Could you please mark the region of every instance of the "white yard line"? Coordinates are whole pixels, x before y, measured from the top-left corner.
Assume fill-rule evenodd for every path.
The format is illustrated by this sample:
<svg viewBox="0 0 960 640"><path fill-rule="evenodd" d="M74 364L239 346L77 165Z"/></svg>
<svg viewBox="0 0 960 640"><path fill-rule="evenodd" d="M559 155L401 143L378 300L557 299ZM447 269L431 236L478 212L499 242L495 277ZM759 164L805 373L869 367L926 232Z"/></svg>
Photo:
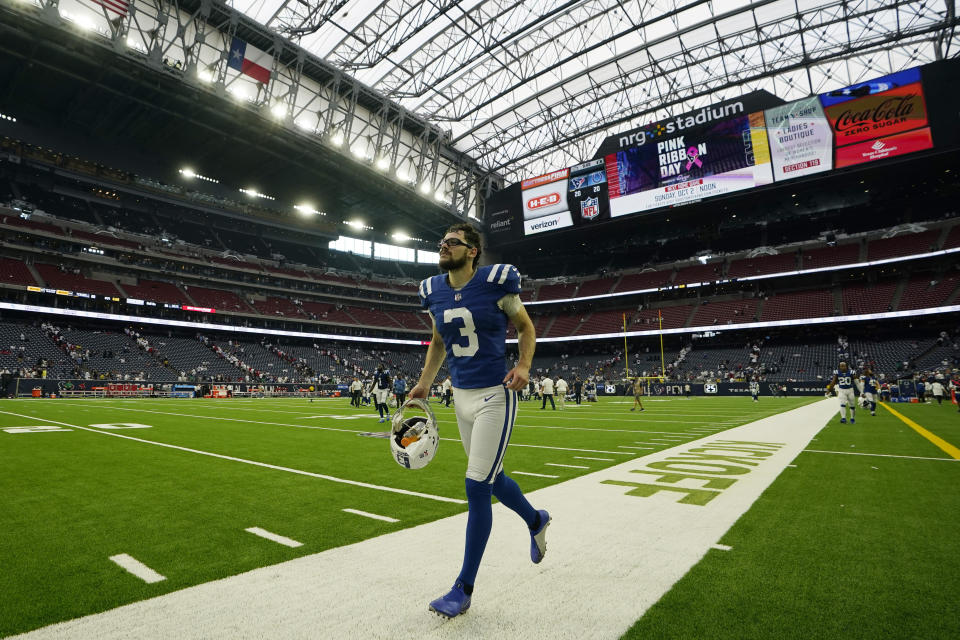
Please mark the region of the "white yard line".
<svg viewBox="0 0 960 640"><path fill-rule="evenodd" d="M909 459L934 460L952 462L960 462L960 460L950 458L928 457L912 456L888 454L865 453L857 452L847 452L823 450L804 449L804 452L808 452L834 454L845 455L864 456L879 457L896 458Z"/></svg>
<svg viewBox="0 0 960 640"><path fill-rule="evenodd" d="M165 580L166 578L149 567L127 554L120 554L109 557L108 559L138 578L149 584L160 582Z"/></svg>
<svg viewBox="0 0 960 640"><path fill-rule="evenodd" d="M555 479L560 477L556 475L541 474L532 472L516 471L512 471L511 474L516 475L530 476L533 477L548 478Z"/></svg>
<svg viewBox="0 0 960 640"><path fill-rule="evenodd" d="M724 551L728 551L732 550L732 547L727 545L717 543L717 544L712 545L711 549L714 549Z"/></svg>
<svg viewBox="0 0 960 640"><path fill-rule="evenodd" d="M556 463L551 463L547 462L549 463L545 463L545 466L549 466L565 468L582 469L589 469L589 466L575 465Z"/></svg>
<svg viewBox="0 0 960 640"><path fill-rule="evenodd" d="M657 447L643 446L622 445L618 445L618 448L630 449L641 450L655 449Z"/></svg>
<svg viewBox="0 0 960 640"><path fill-rule="evenodd" d="M401 522L398 519L390 517L350 508L345 508L341 511L369 518L392 523Z"/></svg>
<svg viewBox="0 0 960 640"><path fill-rule="evenodd" d="M165 443L143 439L114 432L110 432L51 420L46 421L98 434L115 437L151 445L232 461L275 470L326 480L337 483L434 500L444 502L459 504L467 504L464 500L378 485L321 474L220 454ZM4 414L36 420L36 417L0 410L0 414Z"/></svg>
<svg viewBox="0 0 960 640"><path fill-rule="evenodd" d="M709 436L528 493L532 505L549 510L554 522L548 532L549 552L541 564L529 563L529 536L515 514L499 503L494 506L494 524L469 613L450 622L428 613L426 604L449 589L462 560L465 513L218 580L27 633L29 640L160 638L220 640L257 637L362 638L372 640L449 640L453 638L496 638L570 640L617 640L716 544L836 412L835 402L825 400L738 428L718 436ZM704 505L679 503L685 494L667 488L703 489L697 478L659 482L664 470L649 467L650 463L671 464L692 448L739 446L731 443L786 443L768 446L771 456L754 458L749 472L725 476L736 481ZM403 549L430 548L431 560L404 571ZM647 485L657 489L652 494L641 491ZM728 459L735 451L717 451Z"/></svg>
<svg viewBox="0 0 960 640"><path fill-rule="evenodd" d="M302 543L287 537L272 533L259 527L251 527L244 530L259 537L293 548L303 546Z"/></svg>
<svg viewBox="0 0 960 640"><path fill-rule="evenodd" d="M614 461L614 459L594 457L577 456L573 456L573 458L578 459L590 460L599 461Z"/></svg>

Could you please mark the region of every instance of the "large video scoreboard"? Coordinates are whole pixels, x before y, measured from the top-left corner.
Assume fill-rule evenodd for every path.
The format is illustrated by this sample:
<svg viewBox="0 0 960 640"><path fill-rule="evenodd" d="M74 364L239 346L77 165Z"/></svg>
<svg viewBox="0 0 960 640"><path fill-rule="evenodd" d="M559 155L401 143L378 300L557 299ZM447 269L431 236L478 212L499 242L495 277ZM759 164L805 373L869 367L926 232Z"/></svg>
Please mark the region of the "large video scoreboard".
<svg viewBox="0 0 960 640"><path fill-rule="evenodd" d="M491 241L508 240L571 227L592 226L607 220L649 215L660 210L832 170L886 159L934 148L934 129L951 129L950 136L955 136L956 123L932 124L931 106L950 94L943 86L946 80L960 81L957 60L902 71L787 104L769 94L726 102L643 127L625 135L618 134L603 141L596 159L520 182L494 194L487 200L486 221ZM942 105L943 114L953 113L948 105ZM939 144L956 144L944 137Z"/></svg>

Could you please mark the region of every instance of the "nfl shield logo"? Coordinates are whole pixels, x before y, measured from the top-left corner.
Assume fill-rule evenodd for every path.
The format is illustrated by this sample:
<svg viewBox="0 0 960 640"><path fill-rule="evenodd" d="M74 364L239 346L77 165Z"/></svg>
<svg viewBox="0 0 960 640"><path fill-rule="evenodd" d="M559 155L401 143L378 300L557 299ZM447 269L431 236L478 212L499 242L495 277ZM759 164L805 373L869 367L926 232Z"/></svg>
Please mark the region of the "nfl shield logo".
<svg viewBox="0 0 960 640"><path fill-rule="evenodd" d="M461 301L462 296L461 295L460 293L456 293L454 296L454 300L457 302Z"/></svg>
<svg viewBox="0 0 960 640"><path fill-rule="evenodd" d="M595 218L599 215L599 198L586 198L581 203L581 214L584 219L591 220Z"/></svg>

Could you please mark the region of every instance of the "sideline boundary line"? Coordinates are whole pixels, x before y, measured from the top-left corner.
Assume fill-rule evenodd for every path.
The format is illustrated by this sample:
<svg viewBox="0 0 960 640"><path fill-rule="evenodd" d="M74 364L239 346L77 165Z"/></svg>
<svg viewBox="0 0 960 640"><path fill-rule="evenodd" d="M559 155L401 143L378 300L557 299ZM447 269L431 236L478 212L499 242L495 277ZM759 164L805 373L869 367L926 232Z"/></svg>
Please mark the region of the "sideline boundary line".
<svg viewBox="0 0 960 640"><path fill-rule="evenodd" d="M887 405L887 403L882 402L878 404L898 418L923 437L956 460L960 460L960 449L939 437L904 415Z"/></svg>

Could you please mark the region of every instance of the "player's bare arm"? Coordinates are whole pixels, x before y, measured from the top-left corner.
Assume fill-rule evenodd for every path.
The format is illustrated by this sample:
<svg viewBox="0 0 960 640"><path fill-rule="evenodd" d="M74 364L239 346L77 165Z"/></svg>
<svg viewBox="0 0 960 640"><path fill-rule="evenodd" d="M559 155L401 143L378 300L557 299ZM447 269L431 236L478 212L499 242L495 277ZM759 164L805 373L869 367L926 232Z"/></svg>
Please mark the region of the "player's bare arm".
<svg viewBox="0 0 960 640"><path fill-rule="evenodd" d="M529 382L529 373L535 349L536 337L534 325L524 307L517 296L512 315L507 308L509 319L517 330L519 352L518 363L506 375L503 382L510 390L518 391L524 389Z"/></svg>
<svg viewBox="0 0 960 640"><path fill-rule="evenodd" d="M419 381L410 392L409 398L427 398L429 391L444 360L446 355L445 350L445 345L434 323L431 341L426 353L424 365Z"/></svg>

